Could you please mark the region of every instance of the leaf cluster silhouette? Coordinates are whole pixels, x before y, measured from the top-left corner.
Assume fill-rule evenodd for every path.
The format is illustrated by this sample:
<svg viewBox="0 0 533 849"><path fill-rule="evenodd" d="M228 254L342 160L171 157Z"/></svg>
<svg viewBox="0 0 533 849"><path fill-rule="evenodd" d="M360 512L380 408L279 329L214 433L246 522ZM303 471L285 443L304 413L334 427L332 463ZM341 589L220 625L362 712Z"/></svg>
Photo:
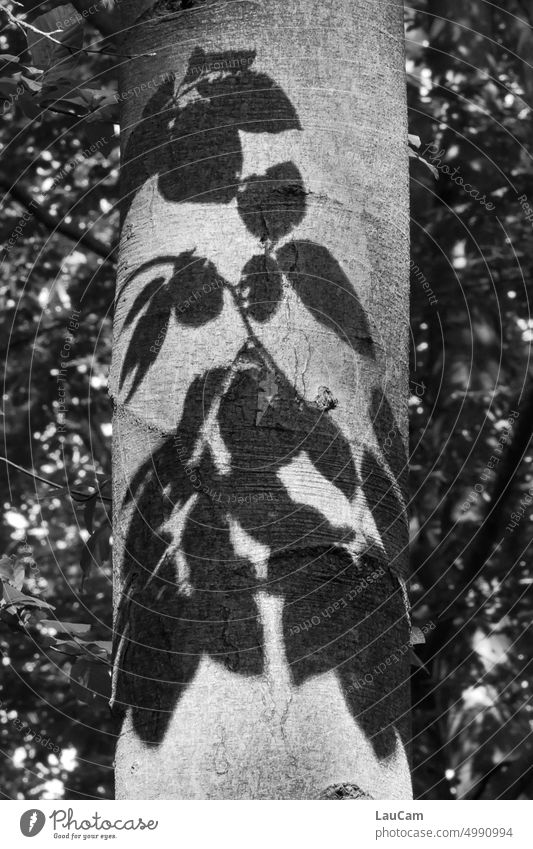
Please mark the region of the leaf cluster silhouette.
<svg viewBox="0 0 533 849"><path fill-rule="evenodd" d="M407 639L404 602L395 579L388 573L371 597L363 592L332 621L322 616L314 629L302 630L297 624L315 617L337 595L347 594L367 572L387 562L387 529L403 511L389 471L368 450L363 458L364 478L359 478L348 442L324 408L301 397L269 351L258 341L249 322L265 323L273 317L289 285L322 327L362 356L373 357L370 325L353 285L326 247L290 236L307 214L307 191L297 165L287 160L243 179L239 131L273 133L302 128L290 101L273 81L252 69L254 53L192 54L188 72L175 93L174 81L165 83L148 103L139 126L132 131L126 158L143 177L157 175L159 192L168 202L235 203L243 224L256 239L261 250L246 262L236 285L222 278L210 260L191 251L142 264L126 282L122 291L138 274L155 274L133 302L124 324L133 325L120 382L135 374L126 396L130 398L160 353L170 319L198 328L220 315L224 290L231 291L238 319L247 322L248 340L229 367L212 369L191 383L176 433L162 442L135 474L124 505L132 512L122 568L124 592L122 617L117 627L120 644L116 705L133 705L133 724L139 735L153 743L161 741L173 710L205 654L240 675L257 675L264 669L263 638L255 597L260 588L284 599L283 633L286 656L295 686L324 671L335 669L347 702L380 756L390 754L395 744L394 730L387 726L388 695L376 702L374 687L359 688L353 683L364 676L368 643L378 642L384 658ZM283 468L301 459L309 461L323 478L351 502L359 490L370 501L383 528L384 542L357 561L348 550L355 539L353 528L335 525L317 509L292 501L279 476ZM235 533L242 532L269 550L266 577L259 578L254 564L235 549ZM276 390L259 416L258 398L269 380ZM180 539L173 539L172 518L175 512L187 515ZM198 68L228 67L246 60L247 70L202 72ZM390 480L386 498L376 498L376 478ZM160 144L152 151L143 133L147 121ZM157 267L164 262L174 266L168 280L157 275ZM230 465L221 468L216 453L222 443ZM389 607L392 625L383 632L383 607ZM154 708L149 681L158 687L158 708ZM206 421L217 437L202 437ZM396 673L390 689L406 685ZM255 504L262 497L261 521ZM162 328L154 345L154 327Z"/></svg>

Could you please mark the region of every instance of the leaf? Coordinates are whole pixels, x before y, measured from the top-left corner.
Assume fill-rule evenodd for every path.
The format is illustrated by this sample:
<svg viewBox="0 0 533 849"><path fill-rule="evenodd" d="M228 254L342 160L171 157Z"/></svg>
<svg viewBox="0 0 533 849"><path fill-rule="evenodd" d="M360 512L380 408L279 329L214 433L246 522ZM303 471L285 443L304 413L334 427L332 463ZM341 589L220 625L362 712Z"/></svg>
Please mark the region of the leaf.
<svg viewBox="0 0 533 849"><path fill-rule="evenodd" d="M86 118L86 123L90 124L95 123L99 123L118 124L120 120L120 107L119 102L115 99L111 97L99 102L98 106Z"/></svg>
<svg viewBox="0 0 533 849"><path fill-rule="evenodd" d="M231 202L236 196L242 171L243 154L237 126L231 116L221 109L220 100L213 104L208 100L194 100L178 111L174 105L161 130L161 137L165 142L163 148L158 148L147 169L159 173L158 188L164 198L172 202L208 203L225 204ZM140 156L144 160L143 126L141 122L131 135L128 146L131 150L130 157L138 162ZM168 122L176 115L170 127Z"/></svg>
<svg viewBox="0 0 533 849"><path fill-rule="evenodd" d="M72 87L72 82L67 82L66 84L50 86L43 90L42 103L57 104L63 107L70 107L78 116L89 117L97 107L99 102L99 93L97 90L81 88L77 86Z"/></svg>
<svg viewBox="0 0 533 849"><path fill-rule="evenodd" d="M224 288L230 286L218 273L215 265L203 257L194 255L194 251L186 251L173 258L173 272L166 283L164 277L156 277L137 295L124 323L126 327L133 323L141 311L146 310L135 325L122 367L120 378L121 388L129 376L134 373L134 377L128 392L128 401L157 359L165 341L172 314L180 324L198 327L216 318L222 312ZM146 266L141 266L134 274L139 274Z"/></svg>
<svg viewBox="0 0 533 849"><path fill-rule="evenodd" d="M418 149L421 145L421 140L419 136L411 134L408 134L408 143L412 145Z"/></svg>
<svg viewBox="0 0 533 849"><path fill-rule="evenodd" d="M399 486L406 504L409 500L408 487L409 457L402 436L402 432L392 408L383 390L376 387L372 391L369 407L369 415L379 449L381 460L389 466Z"/></svg>
<svg viewBox="0 0 533 849"><path fill-rule="evenodd" d="M19 98L19 103L25 115L32 120L39 118L43 114L43 110L35 98L29 95L24 95Z"/></svg>
<svg viewBox="0 0 533 849"><path fill-rule="evenodd" d="M167 113L166 126L161 127L162 134L170 134L170 142L157 157L152 158L153 170L159 172L159 189L164 198L173 202L228 203L236 196L242 171L243 155L239 131L258 133L278 133L301 128L295 109L281 88L268 76L250 69L249 64L254 61L255 54L241 50L215 55L198 50L192 54L186 80L193 80L201 99L190 100L184 107L176 109L173 87L169 92L162 86L143 111L143 120L150 118L150 110L159 110L154 115L160 122L165 105ZM130 137L128 158L136 158L136 135L142 140L142 133L134 131ZM214 73L206 72L191 72L193 68L213 68ZM242 59L249 65L243 71ZM160 102L166 93L167 104Z"/></svg>
<svg viewBox="0 0 533 849"><path fill-rule="evenodd" d="M18 557L14 564L13 571L13 577L12 581L15 587L20 590L24 584L25 576L26 571L24 562L20 559Z"/></svg>
<svg viewBox="0 0 533 849"><path fill-rule="evenodd" d="M98 656L110 659L112 650L112 641L98 640L96 641L87 642L83 645L87 652L94 656Z"/></svg>
<svg viewBox="0 0 533 849"><path fill-rule="evenodd" d="M278 250L276 255L279 265L298 295L317 321L335 333L337 337L356 351L370 357L374 357L371 334L366 315L353 286L338 263L326 248L310 241L291 241Z"/></svg>
<svg viewBox="0 0 533 849"><path fill-rule="evenodd" d="M302 130L295 108L290 100L278 84L266 74L248 68L240 72L226 74L222 79L218 78L212 79L205 77L197 82L197 90L203 98L212 99L219 114L223 103L220 123L230 123L244 132L277 134L291 130ZM207 65L210 61L209 54L205 54L204 61ZM229 58L234 59L233 54L228 54Z"/></svg>
<svg viewBox="0 0 533 849"><path fill-rule="evenodd" d="M261 175L254 174L248 177L242 183L237 196L238 212L247 229L264 244L271 244L279 241L301 222L306 212L306 195L302 177L300 171L292 162L288 161L274 166Z"/></svg>
<svg viewBox="0 0 533 849"><path fill-rule="evenodd" d="M203 257L197 257L186 251L178 257L174 267L173 274L168 283L169 292L173 303L174 316L178 322L195 328L214 320L221 312L223 307L223 293L228 284L219 274L215 265Z"/></svg>
<svg viewBox="0 0 533 849"><path fill-rule="evenodd" d="M41 106L51 107L55 108L59 107L63 110L67 110L72 114L81 117L88 116L89 108L85 98L80 94L80 90L70 82L66 83L62 80L60 85L47 86L42 89L40 100Z"/></svg>
<svg viewBox="0 0 533 849"><path fill-rule="evenodd" d="M34 66L43 71L50 67L56 46L52 40L30 30L28 30L27 35L28 45L28 49L31 55ZM55 27L51 26L47 29L45 20L46 15L38 16L34 21L34 26L47 32L51 32ZM51 37L58 39L58 32Z"/></svg>
<svg viewBox="0 0 533 849"><path fill-rule="evenodd" d="M66 640L57 640L51 648L56 651L64 654L73 656L84 657L91 661L98 662L111 659L112 647L112 642L104 640L85 640L75 637L74 639Z"/></svg>
<svg viewBox="0 0 533 849"><path fill-rule="evenodd" d="M95 542L96 544L95 534L93 533L86 542L83 549L80 561L80 567L82 574L82 588L86 578L89 576L93 562L95 550Z"/></svg>
<svg viewBox="0 0 533 849"><path fill-rule="evenodd" d="M439 179L439 173L438 169L415 151L410 148L408 149L409 157L417 160L423 164L427 168L428 168L436 179Z"/></svg>
<svg viewBox="0 0 533 849"><path fill-rule="evenodd" d="M14 559L9 556L4 554L0 559L0 580L4 579L9 581L13 581L13 573Z"/></svg>
<svg viewBox="0 0 533 849"><path fill-rule="evenodd" d="M38 82L26 76L21 75L21 79L30 90L34 92L40 92L42 87L41 82Z"/></svg>
<svg viewBox="0 0 533 849"><path fill-rule="evenodd" d="M172 305L168 288L163 277L158 277L151 281L149 285L138 295L125 321L125 326L129 325L137 314L148 302L151 306L137 321L123 363L120 378L121 387L128 377L134 373L133 379L128 392L127 401L132 396L156 360L165 341L170 321Z"/></svg>
<svg viewBox="0 0 533 849"><path fill-rule="evenodd" d="M74 115L80 117L84 117L87 113L87 107L85 102L82 97L74 96L69 97L55 98L52 99L48 98L46 102L50 105L53 103L55 107L65 108Z"/></svg>
<svg viewBox="0 0 533 849"><path fill-rule="evenodd" d="M242 269L238 291L245 311L254 321L265 322L273 315L280 303L283 292L282 277L276 263L267 255L261 254L252 257Z"/></svg>
<svg viewBox="0 0 533 849"><path fill-rule="evenodd" d="M26 595L5 581L2 581L3 597L4 609L8 610L27 607L35 607L41 609L46 609L53 610L54 606L36 597Z"/></svg>
<svg viewBox="0 0 533 849"><path fill-rule="evenodd" d="M37 17L33 22L34 26L38 29L51 34L51 38L38 34L31 30L27 30L28 46L35 66L44 70L43 87L51 86L59 77L68 77L77 66L79 62L79 53L83 46L83 22L78 19L79 15L71 4L65 4L52 9L44 14ZM71 20L77 21L73 24L65 27L65 23Z"/></svg>
<svg viewBox="0 0 533 849"><path fill-rule="evenodd" d="M96 499L97 495L95 494L94 496L86 501L84 507L84 520L86 528L91 535L93 532L93 522L94 514L96 506Z"/></svg>
<svg viewBox="0 0 533 849"><path fill-rule="evenodd" d="M105 522L97 532L97 547L100 565L106 562L110 558L111 550L110 535L111 537L111 526L106 523Z"/></svg>
<svg viewBox="0 0 533 849"><path fill-rule="evenodd" d="M69 655L80 656L84 654L83 648L74 640L58 640L51 648L55 651L65 654Z"/></svg>
<svg viewBox="0 0 533 849"><path fill-rule="evenodd" d="M4 54L0 54L0 60L2 60L6 62L7 63L20 63L20 59L19 57L12 54L6 54L8 53Z"/></svg>
<svg viewBox="0 0 533 849"><path fill-rule="evenodd" d="M105 96L101 90L90 88L76 88L77 94L86 105L92 109L95 109Z"/></svg>
<svg viewBox="0 0 533 849"><path fill-rule="evenodd" d="M411 647L409 651L411 665L421 669L429 675L429 671L424 663L418 655L414 651Z"/></svg>
<svg viewBox="0 0 533 849"><path fill-rule="evenodd" d="M417 626L412 626L410 636L410 644L411 646L419 644L423 644L426 642L425 637L421 629Z"/></svg>
<svg viewBox="0 0 533 849"><path fill-rule="evenodd" d="M105 523L94 531L85 544L80 562L80 566L82 573L82 587L84 586L85 580L89 575L93 564L101 567L104 562L109 557L110 547L109 539L111 528Z"/></svg>
<svg viewBox="0 0 533 849"><path fill-rule="evenodd" d="M64 76L59 76L54 82L47 85L43 91L43 98L50 99L55 101L73 94L77 89L73 85L72 80Z"/></svg>
<svg viewBox="0 0 533 849"><path fill-rule="evenodd" d="M243 154L239 131L259 133L278 133L301 128L295 110L287 96L271 78L249 69L255 58L254 51L229 51L225 53L206 53L197 49L191 54L188 71L182 84L197 88L198 97L179 102L179 87L176 94L173 80L163 83L145 106L140 120L130 135L123 160L126 168L130 185L138 184L138 171L145 177L153 174L159 174L158 188L164 198L170 202L229 203L236 197L242 172ZM155 137L167 141L151 152L146 150L144 127L148 122Z"/></svg>
<svg viewBox="0 0 533 849"><path fill-rule="evenodd" d="M64 633L71 636L82 637L88 634L92 630L92 625L83 623L76 623L64 622L57 620L42 620L40 625L44 627L53 629L59 633Z"/></svg>
<svg viewBox="0 0 533 849"><path fill-rule="evenodd" d="M407 546L408 534L406 507L399 481L393 478L382 463L369 449L364 448L360 467L362 482L362 488L365 499L379 537L376 543L378 547L385 551L390 569L395 570L406 564L402 554Z"/></svg>
<svg viewBox="0 0 533 849"><path fill-rule="evenodd" d="M0 78L0 93L8 97L16 93L19 87L18 84L9 78Z"/></svg>
<svg viewBox="0 0 533 849"><path fill-rule="evenodd" d="M107 706L111 693L111 674L109 665L100 661L93 661L81 656L73 665L70 674L70 680L73 693L78 700L88 704L93 704L104 702Z"/></svg>
<svg viewBox="0 0 533 849"><path fill-rule="evenodd" d="M125 328L130 326L133 322L152 299L156 298L159 292L165 285L165 277L156 277L146 286L142 289L136 297L129 311L124 323Z"/></svg>
<svg viewBox="0 0 533 849"><path fill-rule="evenodd" d="M257 581L246 554L236 550L230 533L234 522L273 552L268 568L270 591L286 599L288 608L304 597L303 607L316 586L327 584L323 597L333 594L329 579L334 569L342 582L353 560L336 546L354 540L354 529L340 521L335 529L320 511L295 502L280 481L280 470L293 460L302 462L302 479L307 479L306 467L312 464L349 504L359 482L350 446L329 417L302 398L280 368L265 364L266 355L259 342L252 350L244 346L234 356L239 369L228 366L210 370L192 380L183 403L183 415L175 432L157 446L132 478L124 500L131 505L129 529L125 541L122 568L125 580L115 632L120 637L127 623L131 633L151 633L150 641L123 641L118 656L117 699L134 705L133 723L139 727L153 707L148 692L142 690L142 677L153 675L154 662L165 666L164 693L156 709L163 725L197 669L198 658L207 653L229 669L243 675L260 674L263 667L261 624L254 598ZM208 438L203 449L197 443L201 425L212 418L215 410L217 444L225 446L230 462L219 472ZM171 511L189 505L179 538L179 554L171 543ZM308 548L301 549L301 568L282 554L305 535ZM260 389L266 383L272 400L257 427ZM270 495L258 509L249 493ZM274 462L266 464L257 460L274 456ZM325 557L317 563L317 550L324 551ZM342 662L337 655L328 668ZM313 674L308 666L299 677ZM160 729L152 733L160 740Z"/></svg>

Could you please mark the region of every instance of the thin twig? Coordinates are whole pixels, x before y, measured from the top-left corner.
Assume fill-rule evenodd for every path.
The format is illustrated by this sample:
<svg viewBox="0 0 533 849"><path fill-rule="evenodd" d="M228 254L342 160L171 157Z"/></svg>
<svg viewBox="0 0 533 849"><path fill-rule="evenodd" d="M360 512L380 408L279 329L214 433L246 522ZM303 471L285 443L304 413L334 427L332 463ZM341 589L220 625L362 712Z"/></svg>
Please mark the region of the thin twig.
<svg viewBox="0 0 533 849"><path fill-rule="evenodd" d="M41 30L28 22L20 19L9 10L5 8L6 15L11 22L26 30L31 30L37 34L45 37L54 43L66 49L73 55L80 52L116 56L122 58L135 59L156 56L156 52L136 54L124 54L102 49L98 49L81 47L76 50L69 45L53 37L53 35L66 32L62 28L48 32Z"/></svg>
<svg viewBox="0 0 533 849"><path fill-rule="evenodd" d="M60 29L49 32L46 32L41 30L29 23L20 19L12 13L9 9L5 8L4 11L11 22L24 29L32 31L47 38L60 46L63 46L61 41L53 38L53 34L61 33L64 31Z"/></svg>
<svg viewBox="0 0 533 849"><path fill-rule="evenodd" d="M91 53L105 55L116 56L120 58L135 59L139 58L152 57L158 55L155 51L153 52L137 54L127 54L119 53L115 51L109 51L102 49L81 48L80 50L86 53Z"/></svg>
<svg viewBox="0 0 533 849"><path fill-rule="evenodd" d="M89 232L81 230L61 219L57 218L50 213L30 195L28 191L18 185L13 185L9 179L0 175L0 187L11 194L12 198L31 212L35 217L39 221L51 230L57 232L82 245L100 257L106 262L114 265L113 255L117 246L112 244L110 249Z"/></svg>
<svg viewBox="0 0 533 849"><path fill-rule="evenodd" d="M85 501L91 499L97 495L103 500L110 502L112 501L111 497L103 495L98 488L97 493L88 493L59 484L41 476L32 471L26 469L2 456L0 456L0 461L4 462L8 465L20 471L24 474L49 486L57 490L67 490L69 494L78 496Z"/></svg>

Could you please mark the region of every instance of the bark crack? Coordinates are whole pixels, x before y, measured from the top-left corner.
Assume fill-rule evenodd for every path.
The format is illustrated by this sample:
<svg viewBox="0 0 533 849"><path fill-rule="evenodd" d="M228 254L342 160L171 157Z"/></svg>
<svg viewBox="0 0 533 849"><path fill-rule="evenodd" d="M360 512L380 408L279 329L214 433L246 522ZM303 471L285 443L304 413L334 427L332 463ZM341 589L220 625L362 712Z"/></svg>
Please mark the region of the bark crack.
<svg viewBox="0 0 533 849"><path fill-rule="evenodd" d="M319 797L319 799L333 800L358 799L374 799L371 795L362 790L357 784L337 784L329 786Z"/></svg>
<svg viewBox="0 0 533 849"><path fill-rule="evenodd" d="M206 5L209 0L158 0L142 13L135 21L136 25L142 22L154 22L157 20L171 18L184 12L190 10Z"/></svg>
<svg viewBox="0 0 533 849"><path fill-rule="evenodd" d="M156 434L163 439L174 435L175 430L166 430L157 426L153 421L132 411L131 407L125 404L117 402L114 397L110 395L113 405L113 413L115 418L127 418L141 428Z"/></svg>

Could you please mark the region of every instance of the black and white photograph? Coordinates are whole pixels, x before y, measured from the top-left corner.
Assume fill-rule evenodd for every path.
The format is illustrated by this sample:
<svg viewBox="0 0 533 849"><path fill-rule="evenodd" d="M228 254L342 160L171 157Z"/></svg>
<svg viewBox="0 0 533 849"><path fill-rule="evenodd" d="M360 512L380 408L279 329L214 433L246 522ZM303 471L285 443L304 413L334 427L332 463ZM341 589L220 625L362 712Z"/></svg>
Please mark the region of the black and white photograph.
<svg viewBox="0 0 533 849"><path fill-rule="evenodd" d="M2 0L0 7L0 353L2 384L0 464L0 795L6 839L18 847L34 836L43 848L60 840L120 840L125 848L151 839L205 846L257 846L348 842L348 846L529 846L533 804L533 361L533 3L529 0L30 0ZM315 803L335 800L366 802L344 815ZM250 802L238 827L231 802Z"/></svg>

